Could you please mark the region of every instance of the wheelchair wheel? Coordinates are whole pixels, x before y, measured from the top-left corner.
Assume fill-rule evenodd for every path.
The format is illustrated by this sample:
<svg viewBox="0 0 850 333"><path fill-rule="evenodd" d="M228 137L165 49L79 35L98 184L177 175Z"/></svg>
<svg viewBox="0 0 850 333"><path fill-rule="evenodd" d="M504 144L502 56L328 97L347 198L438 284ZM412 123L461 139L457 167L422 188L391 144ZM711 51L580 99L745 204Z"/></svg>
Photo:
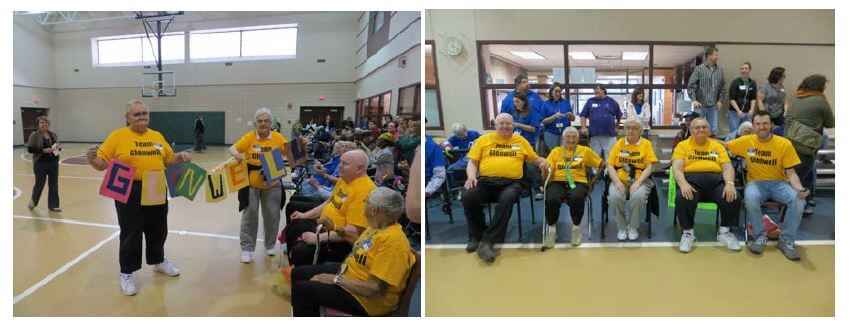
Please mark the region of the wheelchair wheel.
<svg viewBox="0 0 850 333"><path fill-rule="evenodd" d="M447 214L451 214L452 210L452 208L450 204L445 203L442 205L442 209L443 213Z"/></svg>

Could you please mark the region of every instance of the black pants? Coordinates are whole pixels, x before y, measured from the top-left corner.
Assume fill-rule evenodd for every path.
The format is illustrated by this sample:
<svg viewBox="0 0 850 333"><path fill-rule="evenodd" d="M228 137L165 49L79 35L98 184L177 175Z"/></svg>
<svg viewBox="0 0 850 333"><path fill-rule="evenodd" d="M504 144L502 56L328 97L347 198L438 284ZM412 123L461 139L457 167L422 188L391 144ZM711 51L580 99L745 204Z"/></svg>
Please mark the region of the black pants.
<svg viewBox="0 0 850 333"><path fill-rule="evenodd" d="M60 204L58 192L58 159L49 159L45 161L43 157L33 164L33 168L35 177L35 182L33 188L31 200L36 206L40 199L46 180L48 187L48 208L59 208Z"/></svg>
<svg viewBox="0 0 850 333"><path fill-rule="evenodd" d="M367 312L359 303L355 297L341 287L333 284L325 284L309 280L314 276L322 273L335 274L339 271L340 263L324 263L314 266L310 265L297 267L292 271L292 300L293 316L298 317L316 317L320 315L319 311L320 307L327 307L342 311L357 316L368 316Z"/></svg>
<svg viewBox="0 0 850 333"><path fill-rule="evenodd" d="M546 220L548 225L554 225L557 223L562 200L566 199L572 219L573 225L580 225L583 217L585 207L584 205L585 199L588 193L589 187L586 183L575 183L575 189L569 189L567 182L550 182L547 186L545 196L545 212Z"/></svg>
<svg viewBox="0 0 850 333"><path fill-rule="evenodd" d="M312 265L316 247L298 239L303 232L314 232L318 223L314 220L303 220L287 225L285 233L290 264L296 266ZM326 242L321 242L319 251L318 262L331 262L342 263L351 251L352 246L346 242L333 242L329 244Z"/></svg>
<svg viewBox="0 0 850 333"><path fill-rule="evenodd" d="M541 172L540 168L536 164L526 162L523 166L523 183L529 185L532 191L528 193L536 193L540 192L540 188L542 187Z"/></svg>
<svg viewBox="0 0 850 333"><path fill-rule="evenodd" d="M481 177L476 187L465 192L462 198L462 202L469 229L470 238L481 240L493 244L504 242L509 220L511 216L514 202L521 196L522 188L519 180L500 178ZM495 213L492 218L491 225L487 227L484 214L485 204L496 202Z"/></svg>
<svg viewBox="0 0 850 333"><path fill-rule="evenodd" d="M721 221L721 225L727 227L731 227L737 224L742 204L742 195L738 193L736 199L731 203L726 201L723 197L723 191L725 183L721 174L715 173L689 173L684 175L687 181L694 189L692 200L686 200L682 195L680 190L676 190L676 210L677 218L684 230L693 228L696 210L699 202L712 202L716 203L720 212Z"/></svg>
<svg viewBox="0 0 850 333"><path fill-rule="evenodd" d="M290 198L289 203L286 204L285 209L285 217L287 226L291 224L291 214L296 211L304 213L320 205L324 202L320 198L297 195L295 195Z"/></svg>
<svg viewBox="0 0 850 333"><path fill-rule="evenodd" d="M134 181L127 204L115 201L116 208L120 230L119 260L121 273L129 274L141 268L142 239L144 235L145 245L145 255L147 264L154 265L164 262L164 244L168 235L167 222L168 205L144 206L140 205L142 186L141 181Z"/></svg>
<svg viewBox="0 0 850 333"><path fill-rule="evenodd" d="M815 155L802 154L798 153L798 156L801 162L801 163L794 167L795 171L800 179L801 183L805 188L809 189L810 193L814 193L814 183L815 173L814 175Z"/></svg>

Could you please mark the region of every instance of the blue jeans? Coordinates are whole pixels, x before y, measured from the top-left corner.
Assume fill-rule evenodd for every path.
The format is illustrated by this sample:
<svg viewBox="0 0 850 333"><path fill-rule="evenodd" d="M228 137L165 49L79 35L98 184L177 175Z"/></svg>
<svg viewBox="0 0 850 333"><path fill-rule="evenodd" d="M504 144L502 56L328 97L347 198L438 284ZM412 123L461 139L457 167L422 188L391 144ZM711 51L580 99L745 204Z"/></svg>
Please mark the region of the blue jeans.
<svg viewBox="0 0 850 333"><path fill-rule="evenodd" d="M727 140L733 133L735 133L742 122L751 121L749 116L746 112L743 118L739 117L737 113L734 109L730 109L727 113L727 117L729 125L729 135L727 136Z"/></svg>
<svg viewBox="0 0 850 333"><path fill-rule="evenodd" d="M711 107L707 107L703 105L701 108L694 110L707 120L710 126L712 134L717 134L717 109L716 105Z"/></svg>
<svg viewBox="0 0 850 333"><path fill-rule="evenodd" d="M561 145L561 135L552 133L547 131L544 131L544 141L546 145L550 151L557 147Z"/></svg>
<svg viewBox="0 0 850 333"><path fill-rule="evenodd" d="M765 236L766 231L762 222L762 214L761 205L764 201L773 200L787 205L784 221L780 221L782 229L781 240L793 244L796 238L797 230L801 220L802 214L805 204L805 200L797 197L798 192L793 189L790 184L785 181L755 181L747 183L744 194L744 199L748 221L753 227L753 233L754 237L758 237Z"/></svg>

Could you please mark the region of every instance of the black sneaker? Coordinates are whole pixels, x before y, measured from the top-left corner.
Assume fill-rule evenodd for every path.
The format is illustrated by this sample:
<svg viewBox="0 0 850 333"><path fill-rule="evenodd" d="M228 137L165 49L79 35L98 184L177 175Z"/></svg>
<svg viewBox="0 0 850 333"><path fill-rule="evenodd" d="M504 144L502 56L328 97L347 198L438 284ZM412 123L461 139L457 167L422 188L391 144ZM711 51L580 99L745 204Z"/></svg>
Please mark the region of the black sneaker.
<svg viewBox="0 0 850 333"><path fill-rule="evenodd" d="M802 214L805 216L809 216L813 215L814 212L812 208L811 207L807 207L803 210Z"/></svg>
<svg viewBox="0 0 850 333"><path fill-rule="evenodd" d="M477 238L470 237L466 247L466 251L469 253L476 251L479 248L480 240L476 239Z"/></svg>
<svg viewBox="0 0 850 333"><path fill-rule="evenodd" d="M492 244L485 242L481 242L476 251L479 258L485 262L490 263L494 262L496 256L494 252Z"/></svg>

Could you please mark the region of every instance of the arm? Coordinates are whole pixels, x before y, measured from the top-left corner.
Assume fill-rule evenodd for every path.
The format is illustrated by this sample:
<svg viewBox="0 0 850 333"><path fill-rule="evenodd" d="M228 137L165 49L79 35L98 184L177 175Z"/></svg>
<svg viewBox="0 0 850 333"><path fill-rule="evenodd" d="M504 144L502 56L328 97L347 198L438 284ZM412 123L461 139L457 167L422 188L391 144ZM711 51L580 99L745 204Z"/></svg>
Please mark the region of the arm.
<svg viewBox="0 0 850 333"><path fill-rule="evenodd" d="M607 163L603 160L595 172L595 174L594 178L590 181L589 185L591 190L596 182L603 176L603 169L605 169ZM615 177L613 178L616 178L616 174L615 172Z"/></svg>
<svg viewBox="0 0 850 333"><path fill-rule="evenodd" d="M386 291L388 284L371 275L370 275L367 281L359 281L347 278L341 278L339 286L351 293L371 298L376 298L382 296ZM323 273L313 276L310 280L325 284L333 284L334 274Z"/></svg>
<svg viewBox="0 0 850 333"><path fill-rule="evenodd" d="M433 174L430 180L426 186L425 189L426 196L429 196L435 192L436 192L439 187L442 186L446 178L446 171L444 166L438 166L433 169Z"/></svg>
<svg viewBox="0 0 850 333"><path fill-rule="evenodd" d="M674 159L672 163L673 167L674 178L679 186L680 191L685 199L690 200L693 198L693 192L695 191L691 185L687 181L684 175L683 169L684 169L684 159Z"/></svg>
<svg viewBox="0 0 850 333"><path fill-rule="evenodd" d="M172 166L191 161L191 156L186 152L181 152L174 154L174 155L171 160L170 160L166 162L166 166L168 167Z"/></svg>
<svg viewBox="0 0 850 333"><path fill-rule="evenodd" d="M735 200L737 196L737 192L734 186L734 169L731 163L728 162L721 165L724 182L725 183L723 196L727 202L731 202Z"/></svg>
<svg viewBox="0 0 850 333"><path fill-rule="evenodd" d="M757 98L758 110L760 111L764 111L765 109L764 102L765 96L762 92L758 92L757 94ZM749 115L752 117L752 114Z"/></svg>
<svg viewBox="0 0 850 333"><path fill-rule="evenodd" d="M727 96L727 90L726 84L725 77L721 70L721 76L719 86L719 90L717 98L717 107L719 110L721 106L723 101Z"/></svg>
<svg viewBox="0 0 850 333"><path fill-rule="evenodd" d="M737 103L738 96L740 95L740 89L736 89L735 86L738 80L736 79L731 82L731 83L729 87L729 96L730 106L737 112L742 112L739 105ZM746 98L747 91L744 92L745 98Z"/></svg>
<svg viewBox="0 0 850 333"><path fill-rule="evenodd" d="M687 92L689 97L693 103L695 108L700 108L701 104L697 100L697 90L699 83L699 65L691 75L688 82L687 87Z"/></svg>
<svg viewBox="0 0 850 333"><path fill-rule="evenodd" d="M466 172L467 174L467 180L465 184L465 187L467 190L473 188L477 185L478 179L479 168L478 167L479 161L473 159L469 159Z"/></svg>
<svg viewBox="0 0 850 333"><path fill-rule="evenodd" d="M421 185L423 173L421 167L422 153L420 148L417 148L414 157L410 172L409 182L408 187L405 205L407 215L409 219L416 221L420 221L421 211L421 191L422 187Z"/></svg>
<svg viewBox="0 0 850 333"><path fill-rule="evenodd" d="M244 155L237 150L236 145L237 144L232 144L228 149L231 156L238 161L240 161L245 159Z"/></svg>
<svg viewBox="0 0 850 333"><path fill-rule="evenodd" d="M98 146L92 146L87 150L86 154L89 165L93 168L98 171L104 171L108 165L106 161L101 159L97 157Z"/></svg>
<svg viewBox="0 0 850 333"><path fill-rule="evenodd" d="M535 127L532 127L534 126L518 123L514 123L515 126L520 128L521 129L526 132L530 132L532 133L536 131Z"/></svg>
<svg viewBox="0 0 850 333"><path fill-rule="evenodd" d="M794 190L798 192L798 198L805 198L809 194L807 189L801 185L801 182L794 168L786 168L785 171L788 181Z"/></svg>

